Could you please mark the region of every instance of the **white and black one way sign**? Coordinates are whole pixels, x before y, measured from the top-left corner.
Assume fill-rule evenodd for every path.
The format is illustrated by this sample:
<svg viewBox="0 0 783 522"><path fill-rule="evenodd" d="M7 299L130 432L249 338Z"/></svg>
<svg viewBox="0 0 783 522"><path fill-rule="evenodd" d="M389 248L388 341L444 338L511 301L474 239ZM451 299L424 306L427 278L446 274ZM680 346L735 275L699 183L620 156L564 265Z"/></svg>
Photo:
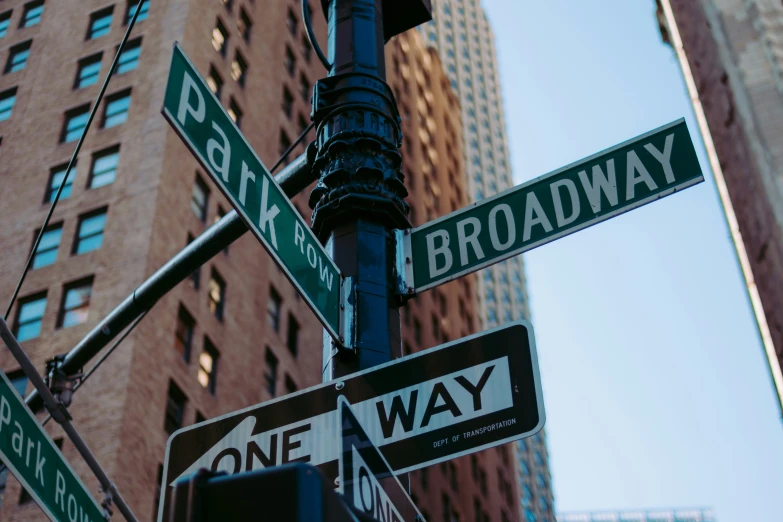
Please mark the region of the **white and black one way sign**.
<svg viewBox="0 0 783 522"><path fill-rule="evenodd" d="M374 444L379 447L395 473L406 472L535 434L544 426L545 416L532 325L519 321L412 355L350 376L340 381L332 381L274 400L179 430L172 435L167 444L163 482L167 485L202 468L238 473L298 461L318 466L329 477L338 477L339 441L335 439L340 420L337 408L337 397L342 394L352 405L354 412ZM166 508L165 486L162 490L161 511Z"/></svg>

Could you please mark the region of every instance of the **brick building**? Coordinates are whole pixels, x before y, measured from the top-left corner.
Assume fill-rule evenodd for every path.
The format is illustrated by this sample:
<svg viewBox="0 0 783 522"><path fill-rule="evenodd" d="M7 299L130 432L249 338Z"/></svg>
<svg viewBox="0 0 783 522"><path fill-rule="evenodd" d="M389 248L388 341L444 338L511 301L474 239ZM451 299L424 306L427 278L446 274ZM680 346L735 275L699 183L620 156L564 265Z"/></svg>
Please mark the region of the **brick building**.
<svg viewBox="0 0 783 522"><path fill-rule="evenodd" d="M262 159L270 167L309 122L311 85L325 73L306 40L296 0L143 0L139 20L82 149L9 321L35 365L42 370L46 360L73 347L92 327L151 274L231 208L160 114L173 43L178 40ZM166 440L175 429L321 382L321 326L260 244L248 233L164 297L76 395L71 411L74 423L140 520L154 520ZM140 0L4 0L0 8L0 187L0 296L10 296L71 155L127 23ZM450 111L438 71L429 71L437 83L427 86L434 117L406 122L406 172L414 172L411 202L416 211L414 221L424 221L427 207L441 213L465 204L457 121L449 134L442 130ZM488 485L481 489L462 460L446 466L448 478L434 469L413 478L415 494L436 521L449 483L449 510L467 520L474 493L484 488L489 496L479 498L491 520L503 520L496 486L505 451L492 450L476 458L476 475ZM406 346L415 351L476 331L470 287L475 281L469 278L418 298L405 316L422 322L405 330ZM44 520L44 516L6 471L0 478L0 520ZM425 173L412 158L425 132L438 138L430 172ZM64 454L97 498L98 485L67 438L62 444ZM27 394L31 390L9 352L0 351L0 365ZM315 33L325 43L325 23L319 9L314 9ZM414 90L415 82L396 80L390 64L390 81L403 97L403 84ZM418 196L428 185L440 189L436 202ZM307 217L306 191L293 201ZM52 422L46 428L59 441L64 435ZM440 67L431 52L418 58ZM424 319L446 310L436 325ZM518 519L515 510L505 516Z"/></svg>
<svg viewBox="0 0 783 522"><path fill-rule="evenodd" d="M699 125L746 284L780 407L783 415L783 274L783 187L780 181L783 168L783 4L776 0L658 0L658 16L663 37L673 47L681 66Z"/></svg>

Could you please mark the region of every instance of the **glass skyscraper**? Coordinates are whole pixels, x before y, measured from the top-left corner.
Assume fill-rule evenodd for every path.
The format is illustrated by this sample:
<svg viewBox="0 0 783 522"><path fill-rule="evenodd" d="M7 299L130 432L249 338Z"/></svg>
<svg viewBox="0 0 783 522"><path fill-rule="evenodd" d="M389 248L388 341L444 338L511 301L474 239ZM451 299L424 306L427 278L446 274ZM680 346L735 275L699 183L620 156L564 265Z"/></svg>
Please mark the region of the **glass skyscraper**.
<svg viewBox="0 0 783 522"><path fill-rule="evenodd" d="M493 32L479 0L432 0L433 21L419 28L428 44L438 50L452 86L460 99L462 111L464 164L471 201L477 201L505 190L513 186L506 132L505 114L499 80L498 65ZM522 256L518 256L483 270L479 275L477 302L479 314L486 329L518 319L530 317ZM554 522L552 490L544 432L518 443L518 469L522 519L526 522Z"/></svg>

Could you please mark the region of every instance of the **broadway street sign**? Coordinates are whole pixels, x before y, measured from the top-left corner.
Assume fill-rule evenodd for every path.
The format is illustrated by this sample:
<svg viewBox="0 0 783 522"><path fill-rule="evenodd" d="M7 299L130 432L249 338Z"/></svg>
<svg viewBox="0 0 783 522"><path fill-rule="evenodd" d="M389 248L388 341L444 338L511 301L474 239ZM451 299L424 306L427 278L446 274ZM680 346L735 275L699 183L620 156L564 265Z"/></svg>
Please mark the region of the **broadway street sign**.
<svg viewBox="0 0 783 522"><path fill-rule="evenodd" d="M180 47L176 43L164 100L163 114L228 199L251 230L279 265L333 337L339 340L341 273L295 208L258 157Z"/></svg>
<svg viewBox="0 0 783 522"><path fill-rule="evenodd" d="M378 521L393 522L424 522L423 517L405 489L394 474L390 466L379 450L372 442L353 412L349 402L341 395L338 399L338 407L340 420L338 438L341 448L339 459L339 491L345 498L347 503L359 511Z"/></svg>
<svg viewBox="0 0 783 522"><path fill-rule="evenodd" d="M703 181L703 176L685 122L681 119L575 163L425 224L412 230L398 231L405 265L405 293L417 293L467 274L669 195Z"/></svg>
<svg viewBox="0 0 783 522"><path fill-rule="evenodd" d="M170 437L166 451L161 508L166 504L165 490L176 480L205 468L237 473L297 461L319 466L330 479L338 477L339 443L336 439L339 420L336 398L342 394L352 405L353 410L372 441L382 452L395 473L406 472L535 434L544 426L545 415L532 328L529 323L521 321L465 338L354 374L341 381L331 381L288 396L179 430Z"/></svg>
<svg viewBox="0 0 783 522"><path fill-rule="evenodd" d="M64 521L97 522L104 520L103 512L50 437L30 411L5 374L0 370L0 458L7 466L48 517L53 521ZM12 335L2 321L3 341L10 342L5 338Z"/></svg>

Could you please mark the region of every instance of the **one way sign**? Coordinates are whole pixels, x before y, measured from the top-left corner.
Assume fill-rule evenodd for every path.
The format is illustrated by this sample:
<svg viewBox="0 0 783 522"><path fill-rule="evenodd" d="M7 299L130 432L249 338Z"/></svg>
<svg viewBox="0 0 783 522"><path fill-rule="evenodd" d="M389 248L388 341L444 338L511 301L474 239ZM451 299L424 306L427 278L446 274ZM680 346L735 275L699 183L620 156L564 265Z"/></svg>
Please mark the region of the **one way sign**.
<svg viewBox="0 0 783 522"><path fill-rule="evenodd" d="M337 436L340 419L336 406L338 396L342 395L350 402L357 418L374 444L379 447L395 473L402 473L533 435L543 427L545 418L532 326L523 320L425 351L352 375L344 380L328 382L288 396L185 428L174 433L167 444L163 482L170 487L173 482L202 468L238 473L297 461L319 466L328 477L337 478L340 443ZM165 486L161 491L160 514L168 510Z"/></svg>

